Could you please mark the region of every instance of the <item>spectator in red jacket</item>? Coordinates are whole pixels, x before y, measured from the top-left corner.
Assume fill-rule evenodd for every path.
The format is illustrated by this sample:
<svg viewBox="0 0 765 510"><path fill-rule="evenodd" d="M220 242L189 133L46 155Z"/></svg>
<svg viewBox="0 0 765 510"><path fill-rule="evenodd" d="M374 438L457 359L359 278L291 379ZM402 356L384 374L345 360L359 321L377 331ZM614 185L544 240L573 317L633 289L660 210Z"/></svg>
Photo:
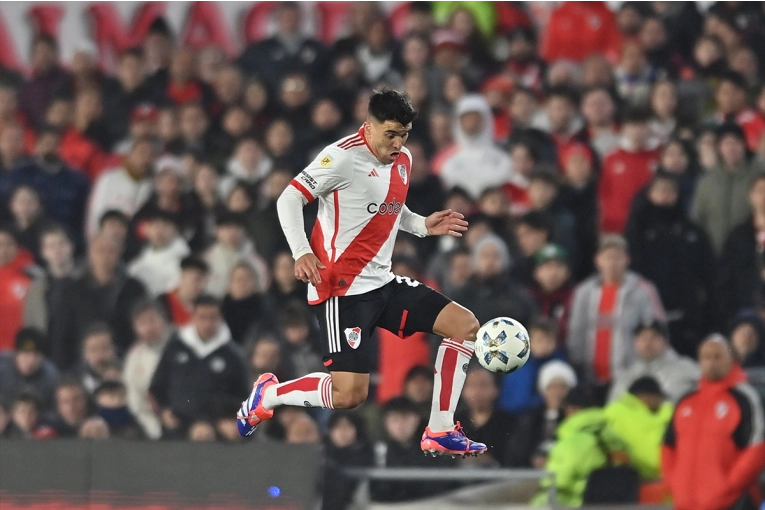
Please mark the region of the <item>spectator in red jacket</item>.
<svg viewBox="0 0 765 510"><path fill-rule="evenodd" d="M599 197L601 231L609 233L622 233L626 224L630 205L635 194L649 182L657 166L660 154L658 149L649 146L648 113L642 110L633 110L627 112L623 121L621 147L607 156L604 162L598 193Z"/></svg>
<svg viewBox="0 0 765 510"><path fill-rule="evenodd" d="M729 122L734 122L740 126L744 132L749 151L757 151L761 139L765 133L765 119L747 104L747 81L741 74L731 71L723 76L715 92L715 98L717 109L714 119L715 123L722 124Z"/></svg>
<svg viewBox="0 0 765 510"><path fill-rule="evenodd" d="M721 335L712 335L699 348L699 358L702 375L698 390L680 400L665 436L662 451L662 474L671 490L676 510L713 510L740 509L755 510L763 499L757 487L757 477L765 466L765 453L763 405L755 389L747 383L745 373L735 361L729 344Z"/></svg>
<svg viewBox="0 0 765 510"><path fill-rule="evenodd" d="M604 2L583 2L573 1L563 3L553 11L542 36L541 54L548 63L558 59L566 59L581 61L591 55L598 53L604 54L613 64L619 57L621 45L621 36L613 13Z"/></svg>
<svg viewBox="0 0 765 510"><path fill-rule="evenodd" d="M24 300L31 281L25 270L33 261L31 254L19 248L16 238L8 227L0 227L0 351L14 349L15 335L22 325L23 316Z"/></svg>

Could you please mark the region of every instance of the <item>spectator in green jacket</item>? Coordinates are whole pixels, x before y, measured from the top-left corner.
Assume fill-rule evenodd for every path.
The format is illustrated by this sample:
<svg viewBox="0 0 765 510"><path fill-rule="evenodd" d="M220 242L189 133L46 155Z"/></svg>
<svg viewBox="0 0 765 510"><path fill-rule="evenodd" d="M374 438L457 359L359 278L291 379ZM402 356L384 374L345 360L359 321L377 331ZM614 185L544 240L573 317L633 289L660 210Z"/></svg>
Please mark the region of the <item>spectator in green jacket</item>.
<svg viewBox="0 0 765 510"><path fill-rule="evenodd" d="M605 414L608 425L628 444L632 462L643 480L654 480L660 478L660 455L662 438L673 414L673 405L665 399L658 382L653 377L643 376L633 382L626 393L605 408Z"/></svg>
<svg viewBox="0 0 765 510"><path fill-rule="evenodd" d="M557 430L557 439L551 450L546 466L547 470L553 473L556 490L557 504L572 507L582 506L584 492L591 472L610 465L629 464L629 450L627 445L612 428L608 423L603 409L594 406L592 398L579 389L573 389L563 402L566 417ZM542 483L542 490L531 502L535 505L548 504L547 493L550 481L545 479Z"/></svg>

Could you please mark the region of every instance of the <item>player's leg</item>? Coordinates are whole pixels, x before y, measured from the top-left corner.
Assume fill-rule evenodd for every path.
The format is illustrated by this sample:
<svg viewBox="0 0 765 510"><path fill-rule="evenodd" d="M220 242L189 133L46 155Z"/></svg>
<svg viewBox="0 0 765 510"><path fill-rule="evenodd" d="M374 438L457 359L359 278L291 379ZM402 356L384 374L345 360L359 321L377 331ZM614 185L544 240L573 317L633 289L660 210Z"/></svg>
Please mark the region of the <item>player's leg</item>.
<svg viewBox="0 0 765 510"><path fill-rule="evenodd" d="M422 449L435 454L478 454L486 450L486 446L466 438L459 427L454 424L453 417L465 380L467 367L473 353L475 336L479 326L478 322L470 311L425 285L410 279L397 277L396 291L387 304L378 325L404 337L416 332L434 333L445 338L439 347L435 366L434 391L430 420L422 441Z"/></svg>

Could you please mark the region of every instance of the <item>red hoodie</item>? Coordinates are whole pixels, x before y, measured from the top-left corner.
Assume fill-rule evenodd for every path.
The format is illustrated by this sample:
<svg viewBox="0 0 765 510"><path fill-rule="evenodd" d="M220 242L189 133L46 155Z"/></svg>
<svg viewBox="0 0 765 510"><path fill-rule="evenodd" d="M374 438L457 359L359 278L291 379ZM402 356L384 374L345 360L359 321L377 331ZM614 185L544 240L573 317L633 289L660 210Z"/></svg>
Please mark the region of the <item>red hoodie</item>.
<svg viewBox="0 0 765 510"><path fill-rule="evenodd" d="M16 258L8 264L0 267L0 351L13 349L15 344L15 335L22 325L24 301L31 280L24 269L33 263L33 257L24 250L19 249Z"/></svg>
<svg viewBox="0 0 765 510"><path fill-rule="evenodd" d="M670 488L677 510L723 510L732 506L737 499L747 492L757 505L761 500L757 485L757 477L765 465L765 444L763 436L763 413L762 404L756 390L746 383L746 375L739 366L735 365L728 375L720 381L701 380L699 389L683 398L678 404L664 439L662 450L662 474Z"/></svg>
<svg viewBox="0 0 765 510"><path fill-rule="evenodd" d="M568 59L576 61L581 61L594 54L603 54L613 63L618 61L621 49L621 36L613 13L604 2L588 2L572 1L563 3L552 12L549 22L544 30L541 43L541 54L545 61L550 62L560 59Z"/></svg>
<svg viewBox="0 0 765 510"><path fill-rule="evenodd" d="M612 233L622 233L626 225L632 201L636 193L650 181L659 162L660 155L659 150L642 150L633 152L620 148L608 155L605 159L598 189L600 213L600 227L603 232Z"/></svg>

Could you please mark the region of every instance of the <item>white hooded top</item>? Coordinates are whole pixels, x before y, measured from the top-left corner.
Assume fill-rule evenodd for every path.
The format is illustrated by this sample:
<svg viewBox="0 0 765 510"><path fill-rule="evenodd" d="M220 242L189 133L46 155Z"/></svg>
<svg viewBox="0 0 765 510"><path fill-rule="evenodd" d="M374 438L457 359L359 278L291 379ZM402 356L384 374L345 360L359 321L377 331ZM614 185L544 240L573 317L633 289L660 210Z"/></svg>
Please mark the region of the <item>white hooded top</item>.
<svg viewBox="0 0 765 510"><path fill-rule="evenodd" d="M508 155L496 147L493 141L494 122L488 102L480 94L469 94L461 98L456 104L453 125L453 135L457 145L456 151L444 162L441 177L447 188L460 187L465 189L476 200L484 190L505 184L512 179L512 165ZM483 122L481 131L476 136L469 136L460 125L460 116L474 111L481 115Z"/></svg>

